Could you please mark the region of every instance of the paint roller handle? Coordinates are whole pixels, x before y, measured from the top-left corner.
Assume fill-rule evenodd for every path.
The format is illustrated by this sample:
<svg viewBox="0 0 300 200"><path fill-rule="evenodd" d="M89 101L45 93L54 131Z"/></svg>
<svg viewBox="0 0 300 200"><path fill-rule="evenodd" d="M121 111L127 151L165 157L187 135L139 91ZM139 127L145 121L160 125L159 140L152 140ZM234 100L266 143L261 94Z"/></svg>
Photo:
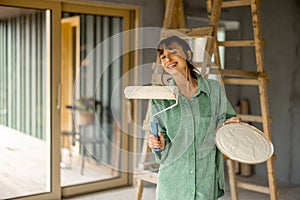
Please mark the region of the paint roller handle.
<svg viewBox="0 0 300 200"><path fill-rule="evenodd" d="M156 119L152 120L154 121L150 121L150 124L151 130L154 136L160 141L160 138L158 134L158 120ZM154 151L160 151L160 148L154 148Z"/></svg>

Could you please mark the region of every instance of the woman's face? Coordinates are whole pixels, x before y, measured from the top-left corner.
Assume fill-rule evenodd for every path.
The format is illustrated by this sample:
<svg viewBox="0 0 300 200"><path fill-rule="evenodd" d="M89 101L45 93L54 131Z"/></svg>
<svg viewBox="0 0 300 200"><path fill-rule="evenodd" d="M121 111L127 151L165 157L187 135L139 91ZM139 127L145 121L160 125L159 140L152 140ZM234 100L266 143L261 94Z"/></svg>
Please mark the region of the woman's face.
<svg viewBox="0 0 300 200"><path fill-rule="evenodd" d="M178 43L174 42L169 46L169 48L168 49L164 49L162 53L161 53L159 57L161 61L163 67L165 71L172 75L179 73L183 75L186 75L186 73L188 70L187 68L186 55L182 48Z"/></svg>

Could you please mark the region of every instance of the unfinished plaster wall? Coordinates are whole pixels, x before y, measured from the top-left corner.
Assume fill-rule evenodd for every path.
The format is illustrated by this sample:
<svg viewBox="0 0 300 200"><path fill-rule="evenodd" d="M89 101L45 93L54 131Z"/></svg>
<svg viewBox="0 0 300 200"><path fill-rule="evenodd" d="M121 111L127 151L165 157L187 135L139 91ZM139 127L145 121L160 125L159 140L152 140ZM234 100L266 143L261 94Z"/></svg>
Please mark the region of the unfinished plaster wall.
<svg viewBox="0 0 300 200"><path fill-rule="evenodd" d="M291 137L290 158L291 156L290 169L289 178L292 183L300 184L300 171L299 173L300 165L299 155L300 153L300 144L299 146L300 140L300 2L295 0L293 1L296 3L295 10L295 17L292 25L293 29L293 35L295 36L294 41L292 46L294 50L294 62L293 66L291 70L291 93L289 97L290 103L289 107L289 111L291 118Z"/></svg>
<svg viewBox="0 0 300 200"><path fill-rule="evenodd" d="M271 126L273 142L275 147L275 153L277 158L275 162L275 175L279 181L298 184L300 183L300 173L299 169L300 165L299 157L300 151L299 145L300 139L300 78L299 70L300 60L299 48L300 40L300 7L296 0L289 0L285 1L277 0L264 0L261 5L261 16L263 39L267 40L264 48L265 58L265 64L266 70L269 75L270 84L269 85L269 95L270 113L272 118L272 122ZM255 95L256 92L254 88L241 89L241 96L249 98L251 103L251 111L255 114L260 114L259 100ZM246 70L254 64L254 54L247 50L243 50L242 55L242 67ZM242 30L244 39L247 39L250 35L251 30L250 15L244 15L243 20L243 25ZM264 164L254 167L257 174L266 175L266 169Z"/></svg>
<svg viewBox="0 0 300 200"><path fill-rule="evenodd" d="M291 183L300 183L300 170L299 172L300 162L299 158L300 150L299 146L300 138L300 97L300 76L299 72L300 62L299 46L300 38L299 39L300 31L299 27L300 19L300 7L296 0L283 1L277 0L273 1L269 0L264 3L262 8L264 12L269 14L264 15L263 27L268 27L264 30L265 37L268 41L265 50L266 63L270 76L270 104L271 114L273 118L272 129L273 133L274 143L277 149L276 152L278 159L276 163L276 170L278 179L285 180Z"/></svg>

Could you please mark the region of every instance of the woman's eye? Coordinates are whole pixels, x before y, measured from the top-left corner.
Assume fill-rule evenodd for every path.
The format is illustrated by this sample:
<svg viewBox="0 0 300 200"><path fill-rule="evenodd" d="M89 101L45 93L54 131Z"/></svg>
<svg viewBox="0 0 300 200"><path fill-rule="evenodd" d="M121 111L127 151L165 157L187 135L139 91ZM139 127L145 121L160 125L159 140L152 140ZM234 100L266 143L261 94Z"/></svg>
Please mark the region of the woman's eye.
<svg viewBox="0 0 300 200"><path fill-rule="evenodd" d="M161 56L160 59L162 59L162 60L166 58L166 56Z"/></svg>

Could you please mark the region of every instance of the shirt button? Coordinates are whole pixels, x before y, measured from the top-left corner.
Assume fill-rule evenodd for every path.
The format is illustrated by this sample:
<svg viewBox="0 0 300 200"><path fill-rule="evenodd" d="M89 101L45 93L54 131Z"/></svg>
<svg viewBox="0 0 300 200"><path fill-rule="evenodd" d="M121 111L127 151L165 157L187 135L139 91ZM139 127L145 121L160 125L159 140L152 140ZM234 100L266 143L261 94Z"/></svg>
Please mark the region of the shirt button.
<svg viewBox="0 0 300 200"><path fill-rule="evenodd" d="M190 172L191 173L193 173L192 169Z"/></svg>

